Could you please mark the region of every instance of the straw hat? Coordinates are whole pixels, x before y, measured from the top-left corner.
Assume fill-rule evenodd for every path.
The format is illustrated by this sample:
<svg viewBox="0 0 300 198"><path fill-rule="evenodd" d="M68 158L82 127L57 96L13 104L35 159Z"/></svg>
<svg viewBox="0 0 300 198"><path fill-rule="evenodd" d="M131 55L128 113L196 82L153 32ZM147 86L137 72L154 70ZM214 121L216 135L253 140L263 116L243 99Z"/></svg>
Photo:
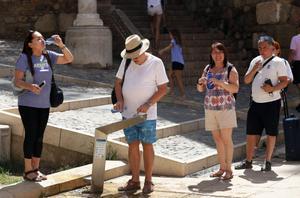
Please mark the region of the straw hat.
<svg viewBox="0 0 300 198"><path fill-rule="evenodd" d="M147 39L141 39L139 35L134 34L126 38L125 44L125 48L121 53L121 57L123 58L127 58L132 59L137 57L143 53L148 49L150 45L150 41Z"/></svg>

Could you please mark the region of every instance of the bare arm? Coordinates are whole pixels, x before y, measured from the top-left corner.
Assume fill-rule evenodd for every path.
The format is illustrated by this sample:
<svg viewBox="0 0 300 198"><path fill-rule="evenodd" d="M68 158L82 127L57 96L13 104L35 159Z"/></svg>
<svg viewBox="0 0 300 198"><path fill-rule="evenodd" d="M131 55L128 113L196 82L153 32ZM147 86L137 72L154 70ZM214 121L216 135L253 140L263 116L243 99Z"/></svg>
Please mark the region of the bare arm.
<svg viewBox="0 0 300 198"><path fill-rule="evenodd" d="M122 87L121 82L122 84L122 79L116 78L115 83L115 91L117 99L117 103L114 105L114 109L115 109L121 112L123 111L124 99L123 101L122 91Z"/></svg>
<svg viewBox="0 0 300 198"><path fill-rule="evenodd" d="M198 80L197 85L197 89L199 92L203 92L205 89L207 82L207 80L205 76L205 72L203 72L202 75Z"/></svg>
<svg viewBox="0 0 300 198"><path fill-rule="evenodd" d="M289 81L288 82L288 77L286 76L280 76L278 77L279 83L277 85L273 86L266 84L265 84L261 87L264 91L269 93L272 92L283 89L284 88L287 86Z"/></svg>
<svg viewBox="0 0 300 198"><path fill-rule="evenodd" d="M41 89L37 84L33 84L26 82L23 80L24 74L24 72L19 70L15 70L15 80L14 82L17 87L28 90L36 94L39 94L41 90Z"/></svg>
<svg viewBox="0 0 300 198"><path fill-rule="evenodd" d="M172 46L172 44L169 44L168 46L160 50L159 49L159 53L158 51L159 55L161 55L167 51L171 50Z"/></svg>
<svg viewBox="0 0 300 198"><path fill-rule="evenodd" d="M250 84L253 80L255 76L256 72L258 72L262 67L262 63L259 61L257 61L252 69L249 73L245 75L244 80L245 84Z"/></svg>
<svg viewBox="0 0 300 198"><path fill-rule="evenodd" d="M66 47L62 41L62 40L59 35L54 35L53 38L54 36L55 43L61 50L63 54L57 58L57 62L55 63L59 64L63 64L70 63L73 61L73 56L72 54L67 47Z"/></svg>
<svg viewBox="0 0 300 198"><path fill-rule="evenodd" d="M151 106L156 103L165 95L166 95L167 91L167 83L163 84L158 86L158 90L154 93L146 103L140 106L137 110L137 112L139 112L146 113Z"/></svg>

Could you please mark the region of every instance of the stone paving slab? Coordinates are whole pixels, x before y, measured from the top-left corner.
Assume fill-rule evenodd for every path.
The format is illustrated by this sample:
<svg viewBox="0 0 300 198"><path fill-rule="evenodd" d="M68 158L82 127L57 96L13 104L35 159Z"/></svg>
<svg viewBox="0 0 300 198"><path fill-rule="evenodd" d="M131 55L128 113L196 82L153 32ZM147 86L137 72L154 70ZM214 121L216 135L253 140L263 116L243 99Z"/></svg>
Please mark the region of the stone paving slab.
<svg viewBox="0 0 300 198"><path fill-rule="evenodd" d="M53 196L51 197L70 197L74 198L85 197L182 197L186 198L207 197L234 197L238 198L259 197L279 197L298 198L300 194L300 162L288 162L283 159L284 155L284 148L280 147L274 155L278 157L273 159L272 171L268 172L260 172L260 166L263 162L263 157L261 156L255 159L253 170L234 170L234 178L230 181L221 181L218 179L209 178L209 173L195 178L188 177L180 178L156 176L152 177L155 184L155 192L148 196L144 196L140 190L134 193L121 193L117 192L117 187L124 184L130 177L129 175L120 177L106 181L104 187L105 189L104 194L100 195L83 193L84 191L88 192L89 187L83 188ZM140 176L143 184L144 177Z"/></svg>

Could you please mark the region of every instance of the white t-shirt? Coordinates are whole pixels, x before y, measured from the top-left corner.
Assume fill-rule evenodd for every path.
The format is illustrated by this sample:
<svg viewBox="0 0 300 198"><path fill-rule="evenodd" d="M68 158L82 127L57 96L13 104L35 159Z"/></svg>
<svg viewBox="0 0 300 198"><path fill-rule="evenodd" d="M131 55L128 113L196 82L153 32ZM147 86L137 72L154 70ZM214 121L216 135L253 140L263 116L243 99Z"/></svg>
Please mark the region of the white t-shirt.
<svg viewBox="0 0 300 198"><path fill-rule="evenodd" d="M287 74L287 70L284 62L281 58L277 57L275 57L265 65L258 73L254 79L252 83L252 97L255 102L260 103L264 103L273 101L277 100L281 98L280 94L280 90L274 91L272 95L264 91L261 87L266 79L270 79L274 87L279 82L278 77L284 76L288 76ZM249 67L247 72L246 75L251 71L254 66L256 62L260 60L263 63L270 58L265 60L260 56L258 56L252 60Z"/></svg>
<svg viewBox="0 0 300 198"><path fill-rule="evenodd" d="M288 79L289 79L292 83L294 79L292 71L289 63L286 59L282 58L285 64L287 72Z"/></svg>
<svg viewBox="0 0 300 198"><path fill-rule="evenodd" d="M294 60L296 61L300 61L300 34L297 35L292 37L290 45L290 49L295 50L296 54L295 53Z"/></svg>
<svg viewBox="0 0 300 198"><path fill-rule="evenodd" d="M147 3L147 7L149 8L151 6L155 7L160 5L161 4L161 0L148 0Z"/></svg>
<svg viewBox="0 0 300 198"><path fill-rule="evenodd" d="M157 90L157 86L164 84L168 82L168 80L162 60L148 53L147 52L148 59L141 65L136 64L132 60L126 72L124 83L122 88L122 92L124 101L124 108L122 114L122 116L126 118L130 118L137 113L137 108L148 101ZM147 114L147 120L153 120L157 119L157 104L155 103L148 109ZM122 79L126 60L124 58L121 63L118 71L116 75L117 78Z"/></svg>

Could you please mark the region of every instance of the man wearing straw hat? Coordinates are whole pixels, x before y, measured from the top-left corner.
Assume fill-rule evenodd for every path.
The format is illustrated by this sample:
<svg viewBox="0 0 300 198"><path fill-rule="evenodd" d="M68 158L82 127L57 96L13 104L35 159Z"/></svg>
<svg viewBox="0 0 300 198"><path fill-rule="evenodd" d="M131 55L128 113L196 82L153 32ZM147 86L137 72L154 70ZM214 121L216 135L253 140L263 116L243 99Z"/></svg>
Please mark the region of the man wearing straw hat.
<svg viewBox="0 0 300 198"><path fill-rule="evenodd" d="M132 177L126 184L118 189L120 191L135 191L140 189L140 183L139 179L140 169L140 159L139 144L142 143L145 174L145 181L143 189L143 193L147 194L152 192L154 187L152 181L152 177L154 157L154 153L153 144L156 140L157 103L166 93L168 80L162 60L155 56L146 52L149 47L150 43L148 39L142 39L137 35L132 35L127 37L125 43L125 49L121 52L121 56L123 59L116 75L115 88L117 98L117 102L114 106L115 109L121 112L124 119L131 118L140 113L147 113L147 118L144 122L128 128L124 129L125 136L128 144L129 144L128 156ZM132 59L125 73L123 84L122 87L122 81L125 65L127 59Z"/></svg>

